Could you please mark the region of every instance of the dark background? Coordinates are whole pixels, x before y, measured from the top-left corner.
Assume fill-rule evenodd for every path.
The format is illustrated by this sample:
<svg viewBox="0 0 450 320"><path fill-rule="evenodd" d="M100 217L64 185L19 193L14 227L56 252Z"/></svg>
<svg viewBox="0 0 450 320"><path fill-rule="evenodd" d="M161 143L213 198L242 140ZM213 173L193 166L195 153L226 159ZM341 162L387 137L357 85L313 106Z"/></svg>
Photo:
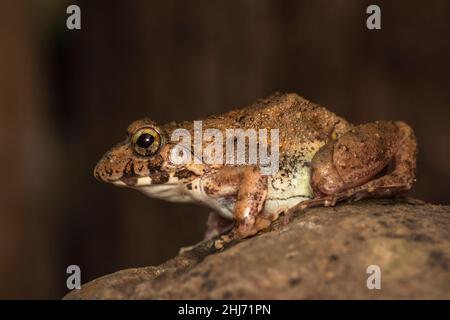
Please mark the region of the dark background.
<svg viewBox="0 0 450 320"><path fill-rule="evenodd" d="M419 142L418 181L411 195L433 203L449 204L450 170L449 86L450 82L450 1L366 1L354 0L264 1L260 0L236 1L215 0L195 1L62 1L58 0L24 1L0 0L0 126L1 130L0 237L0 298L60 298L66 291L66 267L73 263L81 266L83 282L120 269L158 264L176 254L179 247L193 244L201 239L208 210L194 205L173 204L147 198L138 192L99 183L92 176L93 167L106 149L123 139L127 125L135 119L148 116L161 123L174 120L191 120L246 105L275 91L295 92L330 109L356 124L385 119L406 121L415 129ZM382 31L369 31L366 27L366 9L369 4L379 4L382 11ZM66 6L75 3L82 9L82 31L71 31L66 28Z"/></svg>

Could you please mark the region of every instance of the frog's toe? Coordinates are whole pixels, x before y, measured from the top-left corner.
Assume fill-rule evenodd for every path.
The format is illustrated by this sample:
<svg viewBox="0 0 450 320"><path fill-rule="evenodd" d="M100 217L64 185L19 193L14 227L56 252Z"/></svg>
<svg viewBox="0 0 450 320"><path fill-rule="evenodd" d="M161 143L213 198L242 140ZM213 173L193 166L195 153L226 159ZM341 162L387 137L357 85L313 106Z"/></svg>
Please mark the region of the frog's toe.
<svg viewBox="0 0 450 320"><path fill-rule="evenodd" d="M199 245L197 244L195 244L195 245L183 247L180 248L178 253L181 254L191 251L196 247Z"/></svg>

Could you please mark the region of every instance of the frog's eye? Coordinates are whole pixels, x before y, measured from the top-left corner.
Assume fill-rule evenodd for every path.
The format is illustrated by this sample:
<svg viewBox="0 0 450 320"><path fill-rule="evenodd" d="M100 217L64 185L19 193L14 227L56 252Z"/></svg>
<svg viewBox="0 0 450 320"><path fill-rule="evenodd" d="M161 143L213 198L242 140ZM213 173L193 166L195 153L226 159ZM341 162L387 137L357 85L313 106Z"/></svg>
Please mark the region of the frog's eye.
<svg viewBox="0 0 450 320"><path fill-rule="evenodd" d="M142 156L151 156L155 154L159 149L161 145L161 136L154 128L146 127L148 128L143 128L137 131L133 136L132 141L133 147L136 153Z"/></svg>

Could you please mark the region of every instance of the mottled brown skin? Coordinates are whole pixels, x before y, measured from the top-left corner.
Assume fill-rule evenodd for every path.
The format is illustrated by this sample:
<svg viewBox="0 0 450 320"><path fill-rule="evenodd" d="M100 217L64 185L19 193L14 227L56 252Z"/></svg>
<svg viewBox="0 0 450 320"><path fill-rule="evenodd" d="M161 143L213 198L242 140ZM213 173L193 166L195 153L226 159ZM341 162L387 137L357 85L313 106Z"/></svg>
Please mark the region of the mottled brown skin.
<svg viewBox="0 0 450 320"><path fill-rule="evenodd" d="M346 133L338 139L328 142L313 158L311 174L311 184L315 193L315 198L300 204L290 210L321 204L334 206L338 200L357 200L367 197L387 197L402 193L411 189L415 180L415 175L417 151L417 142L412 130L405 122L376 122L357 126ZM387 168L388 164L392 164L392 170L379 177L373 178Z"/></svg>
<svg viewBox="0 0 450 320"><path fill-rule="evenodd" d="M200 164L174 165L169 158L170 151L177 142L170 141L171 133L178 128L185 128L193 135L193 122L171 123L159 127L150 119L139 120L129 126L127 139L106 153L96 166L95 175L99 180L115 183L119 181L130 187L142 188L138 182L144 177L151 177L151 185L183 186L170 195L148 191L150 195L174 201L186 201L187 194L198 192L199 186L197 182L201 180L201 187L206 198L199 201L207 204L207 198L218 200L226 208L232 208L234 224L233 230L216 243L218 247L231 240L250 236L265 228L283 212L316 205L334 205L337 201L356 200L366 197L382 197L395 195L410 190L415 179L417 144L411 128L403 122L377 122L354 126L326 109L310 102L295 94L275 94L248 107L232 111L222 115L209 117L203 120L203 129L214 128L223 131L230 128L255 129L279 129L280 151L280 171L272 176L263 176L258 167L249 165L216 165ZM131 139L142 127L152 127L160 133L162 141L161 146L156 154L146 157L136 154ZM209 220L208 238L228 230L230 226L223 217L215 214ZM286 204L293 196L306 198L299 203L267 212L271 200ZM308 193L300 182L303 178L314 192Z"/></svg>

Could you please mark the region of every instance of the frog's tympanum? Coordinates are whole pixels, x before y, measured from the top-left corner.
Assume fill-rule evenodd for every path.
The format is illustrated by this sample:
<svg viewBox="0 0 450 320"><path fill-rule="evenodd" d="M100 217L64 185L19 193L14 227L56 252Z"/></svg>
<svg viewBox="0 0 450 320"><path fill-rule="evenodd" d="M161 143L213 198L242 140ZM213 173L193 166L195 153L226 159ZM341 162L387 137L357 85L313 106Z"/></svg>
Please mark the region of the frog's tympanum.
<svg viewBox="0 0 450 320"><path fill-rule="evenodd" d="M308 101L295 94L275 94L250 106L217 116L210 116L202 120L202 130L212 128L223 132L224 138L226 129L278 129L278 143L279 153L278 170L270 174L263 174L257 164L206 163L198 160L198 154L193 157L196 161L185 163L174 163L171 159L171 153L180 141L172 141L172 133L180 128L194 136L194 122L169 123L162 126L147 118L134 122L128 127L126 139L106 153L95 168L95 176L102 181L139 190L149 196L175 202L194 202L208 206L214 210L209 219L206 239L222 234L215 244L219 247L231 240L250 236L269 226L281 213L320 204L333 206L340 200L356 200L366 197L384 197L396 195L410 190L415 180L417 145L413 131L406 123L397 121L381 121L359 125L353 125L324 108ZM271 141L267 144L269 151Z"/></svg>

